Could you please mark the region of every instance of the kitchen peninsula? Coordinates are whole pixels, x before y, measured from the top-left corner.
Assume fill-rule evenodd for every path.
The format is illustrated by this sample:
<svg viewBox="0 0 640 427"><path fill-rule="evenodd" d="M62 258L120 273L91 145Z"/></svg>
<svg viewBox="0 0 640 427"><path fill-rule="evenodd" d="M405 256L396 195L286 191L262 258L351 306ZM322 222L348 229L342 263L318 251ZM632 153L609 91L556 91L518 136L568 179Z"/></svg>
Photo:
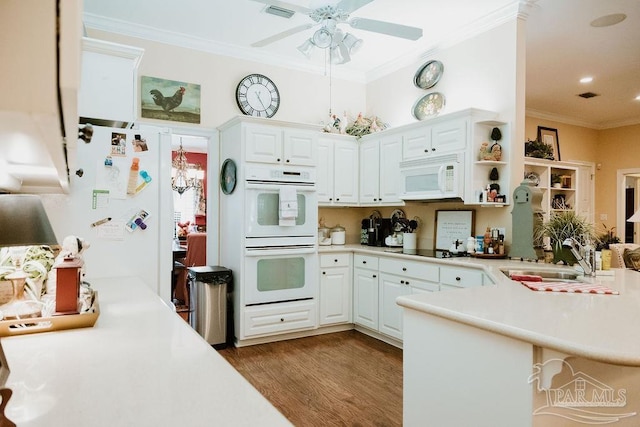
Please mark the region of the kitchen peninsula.
<svg viewBox="0 0 640 427"><path fill-rule="evenodd" d="M186 425L282 426L291 424L230 365L185 322L167 306L141 280L132 278L92 280L92 285L99 293L100 315L95 327L2 338L2 342L10 372L6 385L14 391L5 411L7 417L21 427L39 426L153 426Z"/></svg>
<svg viewBox="0 0 640 427"><path fill-rule="evenodd" d="M615 268L615 275L582 279L587 282L598 283L618 291L620 295L577 294L533 291L505 276L500 269L522 263L515 261L483 261L487 273L496 280L496 285L469 288L461 291L410 295L398 298L398 304L404 308L404 424L408 426L424 425L426 418L433 425L521 426L551 425L532 414L540 409L558 412L552 421L572 422L559 417L569 415L574 421L583 417L611 417L626 418L621 425L637 425L640 408L637 396L640 388L640 338L631 327L640 324L640 272ZM552 377L566 367L565 360L586 360L598 368L576 373L568 384L580 380L587 390L595 384L608 392L599 395L600 400L573 405L554 405L554 400L534 403L535 388L557 393L561 389L549 390ZM617 374L617 382L626 398L621 400L609 399L618 393L607 380L597 381L612 371Z"/></svg>

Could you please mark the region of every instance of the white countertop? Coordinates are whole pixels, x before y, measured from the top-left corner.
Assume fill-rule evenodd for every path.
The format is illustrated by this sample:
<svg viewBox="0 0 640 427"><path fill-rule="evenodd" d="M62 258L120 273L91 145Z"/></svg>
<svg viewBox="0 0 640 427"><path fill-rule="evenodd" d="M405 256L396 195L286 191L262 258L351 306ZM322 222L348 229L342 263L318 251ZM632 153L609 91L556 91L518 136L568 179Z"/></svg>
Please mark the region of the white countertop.
<svg viewBox="0 0 640 427"><path fill-rule="evenodd" d="M465 257L440 259L386 252L387 248L370 247L359 245L347 245L343 247L330 246L320 247L319 254L346 251L450 265L481 268L494 279L495 285L410 295L397 298L398 304L404 307L445 318L572 355L579 356L603 362L621 365L640 366L640 334L635 330L640 324L640 272L627 269L613 269L614 275L583 279L587 282L598 283L619 291L619 295L577 294L532 291L521 284L507 278L499 269L504 267L513 269L548 268L575 270L571 267L552 266L548 264L511 260L488 260Z"/></svg>
<svg viewBox="0 0 640 427"><path fill-rule="evenodd" d="M173 425L196 426L272 426L291 425L277 410L183 320L161 301L140 279L118 278L110 280L94 280L91 285L99 291L100 315L95 327L2 338L2 343L10 370L6 386L14 391L5 412L6 416L20 426L169 426Z"/></svg>

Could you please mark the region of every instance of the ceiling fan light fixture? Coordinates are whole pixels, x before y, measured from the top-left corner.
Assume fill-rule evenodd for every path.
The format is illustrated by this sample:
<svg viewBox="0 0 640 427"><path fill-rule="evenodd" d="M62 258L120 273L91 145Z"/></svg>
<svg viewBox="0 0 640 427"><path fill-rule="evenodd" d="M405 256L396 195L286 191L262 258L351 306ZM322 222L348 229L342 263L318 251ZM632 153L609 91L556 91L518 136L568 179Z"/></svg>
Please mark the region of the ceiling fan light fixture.
<svg viewBox="0 0 640 427"><path fill-rule="evenodd" d="M362 39L357 38L357 37L350 33L347 33L344 37L342 41L348 50L350 54L354 54L358 52L364 43Z"/></svg>
<svg viewBox="0 0 640 427"><path fill-rule="evenodd" d="M311 39L307 39L304 43L297 47L297 50L301 52L302 54L308 58L312 57L311 56L311 53L314 47L314 43Z"/></svg>
<svg viewBox="0 0 640 427"><path fill-rule="evenodd" d="M332 40L332 35L327 29L323 27L316 31L312 37L312 41L314 45L320 48L327 48L331 46Z"/></svg>
<svg viewBox="0 0 640 427"><path fill-rule="evenodd" d="M346 62L351 59L346 59L344 55L343 56L343 52L338 45L336 45L330 49L330 59L331 63L336 64L342 64Z"/></svg>

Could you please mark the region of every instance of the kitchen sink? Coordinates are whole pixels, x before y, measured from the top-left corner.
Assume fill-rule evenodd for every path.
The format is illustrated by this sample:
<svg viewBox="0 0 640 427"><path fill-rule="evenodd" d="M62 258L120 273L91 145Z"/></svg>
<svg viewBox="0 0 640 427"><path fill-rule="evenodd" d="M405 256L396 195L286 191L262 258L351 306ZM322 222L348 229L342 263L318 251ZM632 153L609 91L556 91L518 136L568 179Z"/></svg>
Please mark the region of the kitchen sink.
<svg viewBox="0 0 640 427"><path fill-rule="evenodd" d="M549 269L503 269L502 272L507 276L511 278L511 276L535 276L542 277L542 281L568 281L579 282L581 281L579 273L571 271L564 271Z"/></svg>

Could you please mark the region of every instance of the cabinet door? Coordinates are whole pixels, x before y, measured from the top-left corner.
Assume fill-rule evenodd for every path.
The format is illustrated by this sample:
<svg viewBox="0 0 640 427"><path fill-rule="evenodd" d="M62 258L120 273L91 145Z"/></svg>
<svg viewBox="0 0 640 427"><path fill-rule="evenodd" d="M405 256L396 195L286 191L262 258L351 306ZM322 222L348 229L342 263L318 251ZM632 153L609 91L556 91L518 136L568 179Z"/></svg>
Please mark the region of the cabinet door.
<svg viewBox="0 0 640 427"><path fill-rule="evenodd" d="M252 162L282 164L283 157L282 148L282 131L279 127L257 126L249 125L245 128L246 160Z"/></svg>
<svg viewBox="0 0 640 427"><path fill-rule="evenodd" d="M324 325L342 323L346 323L350 321L350 296L351 292L350 283L349 267L336 267L334 268L325 268L321 269L320 282L320 325Z"/></svg>
<svg viewBox="0 0 640 427"><path fill-rule="evenodd" d="M317 145L316 191L317 197L319 204L329 204L333 199L334 175L333 152L333 142L319 137Z"/></svg>
<svg viewBox="0 0 640 427"><path fill-rule="evenodd" d="M359 200L361 204L377 204L379 201L380 179L379 166L380 162L379 141L373 140L360 144L360 156L359 160L360 164Z"/></svg>
<svg viewBox="0 0 640 427"><path fill-rule="evenodd" d="M396 135L384 138L380 141L379 156L379 183L379 202L386 204L403 204L403 201L399 198L401 183L401 176L399 164L402 159L402 135Z"/></svg>
<svg viewBox="0 0 640 427"><path fill-rule="evenodd" d="M396 299L401 296L412 294L412 291L406 280L402 277L385 274L381 274L379 288L379 331L385 334L402 340L402 308L396 304Z"/></svg>
<svg viewBox="0 0 640 427"><path fill-rule="evenodd" d="M402 156L403 160L407 160L423 158L431 154L431 127L425 127L407 132L403 135L402 150Z"/></svg>
<svg viewBox="0 0 640 427"><path fill-rule="evenodd" d="M458 120L454 120L432 126L431 138L431 144L433 154L441 154L447 152L462 150L466 148L467 130L467 119L462 119Z"/></svg>
<svg viewBox="0 0 640 427"><path fill-rule="evenodd" d="M354 273L354 323L367 327L374 330L378 330L378 275L376 271L355 268Z"/></svg>
<svg viewBox="0 0 640 427"><path fill-rule="evenodd" d="M357 141L335 141L334 146L334 204L357 204L358 200L358 150Z"/></svg>
<svg viewBox="0 0 640 427"><path fill-rule="evenodd" d="M288 129L284 131L283 138L283 164L293 165L316 166L316 132L297 130L290 130Z"/></svg>

